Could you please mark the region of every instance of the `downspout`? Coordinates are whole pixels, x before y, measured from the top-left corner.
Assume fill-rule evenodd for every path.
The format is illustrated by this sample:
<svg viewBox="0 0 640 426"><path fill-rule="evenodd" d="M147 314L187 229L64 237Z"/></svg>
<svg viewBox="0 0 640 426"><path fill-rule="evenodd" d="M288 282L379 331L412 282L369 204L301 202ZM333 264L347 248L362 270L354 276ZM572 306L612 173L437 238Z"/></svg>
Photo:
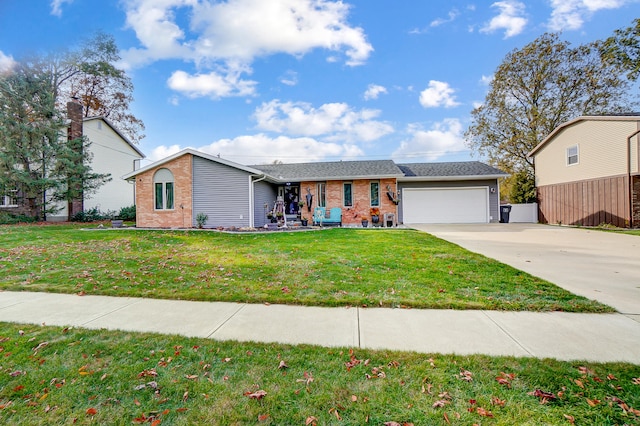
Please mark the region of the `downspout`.
<svg viewBox="0 0 640 426"><path fill-rule="evenodd" d="M638 130L633 133L627 137L627 168L628 188L629 192L628 196L629 206L629 228L632 229L634 224L633 223L633 188L631 172L631 148L632 138L639 134L640 134L640 130Z"/></svg>
<svg viewBox="0 0 640 426"><path fill-rule="evenodd" d="M250 218L249 226L253 228L254 226L255 228L254 206L254 195L255 191L254 189L255 183L265 180L267 176L264 173L262 176L255 180L251 180L250 193L250 208L249 213L250 215L249 220ZM251 176L250 179L251 179L255 176Z"/></svg>

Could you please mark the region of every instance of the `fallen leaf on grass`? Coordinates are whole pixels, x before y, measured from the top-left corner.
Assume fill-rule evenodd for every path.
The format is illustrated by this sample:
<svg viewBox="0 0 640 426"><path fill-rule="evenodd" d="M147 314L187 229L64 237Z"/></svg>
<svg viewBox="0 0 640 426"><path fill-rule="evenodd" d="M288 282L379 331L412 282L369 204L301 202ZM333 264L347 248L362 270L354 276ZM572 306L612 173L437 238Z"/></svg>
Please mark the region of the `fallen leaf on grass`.
<svg viewBox="0 0 640 426"><path fill-rule="evenodd" d="M342 419L336 408L332 408L330 409L329 410L329 414L334 414L338 421L342 420Z"/></svg>
<svg viewBox="0 0 640 426"><path fill-rule="evenodd" d="M288 368L288 366L284 360L281 360L278 366L278 369L284 369Z"/></svg>
<svg viewBox="0 0 640 426"><path fill-rule="evenodd" d="M313 416L308 416L305 422L305 426L317 426L317 422L318 420L317 418Z"/></svg>
<svg viewBox="0 0 640 426"><path fill-rule="evenodd" d="M638 378L632 378L632 383L636 385L640 385L640 377L636 377Z"/></svg>
<svg viewBox="0 0 640 426"><path fill-rule="evenodd" d="M259 391L251 392L246 392L243 394L251 399L254 399L259 400L263 398L267 395L266 391L262 390L257 390Z"/></svg>
<svg viewBox="0 0 640 426"><path fill-rule="evenodd" d="M34 352L37 353L37 351L49 345L49 342L47 341L43 342L42 342L39 344L34 348L33 349Z"/></svg>
<svg viewBox="0 0 640 426"><path fill-rule="evenodd" d="M154 377L158 375L155 369L151 369L147 370L144 370L137 375L138 378L149 377Z"/></svg>
<svg viewBox="0 0 640 426"><path fill-rule="evenodd" d="M268 414L261 414L263 415L258 415L258 420L259 422L263 422L269 419L270 415Z"/></svg>
<svg viewBox="0 0 640 426"><path fill-rule="evenodd" d="M515 378L515 374L512 373L508 374L503 372L499 372L501 373L496 377L496 381L501 385L505 385L509 388L511 388L511 381Z"/></svg>
<svg viewBox="0 0 640 426"><path fill-rule="evenodd" d="M584 389L584 385L582 381L578 379L575 379L574 381L580 388Z"/></svg>
<svg viewBox="0 0 640 426"><path fill-rule="evenodd" d="M448 404L449 404L449 401L444 399L440 399L442 400L437 400L437 401L433 403L432 407L434 408L443 407Z"/></svg>
<svg viewBox="0 0 640 426"><path fill-rule="evenodd" d="M189 380L196 380L198 377L198 375L185 375L185 378Z"/></svg>
<svg viewBox="0 0 640 426"><path fill-rule="evenodd" d="M586 398L586 400L589 406L594 407L598 405L601 401L597 399L593 399Z"/></svg>
<svg viewBox="0 0 640 426"><path fill-rule="evenodd" d="M570 424L575 424L575 419L574 417L570 415L564 414L564 416Z"/></svg>
<svg viewBox="0 0 640 426"><path fill-rule="evenodd" d="M492 397L491 399L491 403L492 405L504 407L506 403L506 400L501 400L500 398L496 397Z"/></svg>
<svg viewBox="0 0 640 426"><path fill-rule="evenodd" d="M533 396L540 398L540 403L542 404L546 404L549 400L553 400L558 399L556 395L552 393L543 391L539 389L534 390L536 391L530 392L527 394Z"/></svg>
<svg viewBox="0 0 640 426"><path fill-rule="evenodd" d="M90 408L86 410L86 414L90 416L93 416L97 414L97 410L94 408Z"/></svg>
<svg viewBox="0 0 640 426"><path fill-rule="evenodd" d="M461 372L459 374L461 379L465 381L469 382L473 381L473 373L472 373L469 371L462 369L461 368Z"/></svg>

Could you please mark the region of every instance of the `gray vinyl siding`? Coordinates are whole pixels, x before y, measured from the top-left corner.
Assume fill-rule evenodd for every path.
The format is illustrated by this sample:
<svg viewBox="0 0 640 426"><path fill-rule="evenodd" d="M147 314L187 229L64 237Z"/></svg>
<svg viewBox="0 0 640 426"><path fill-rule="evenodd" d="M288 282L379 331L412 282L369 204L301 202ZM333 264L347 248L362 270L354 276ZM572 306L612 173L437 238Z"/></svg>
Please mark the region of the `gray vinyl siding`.
<svg viewBox="0 0 640 426"><path fill-rule="evenodd" d="M268 204L268 210L272 209L277 196L277 188L271 184L261 181L254 184L254 227L263 227L267 222L265 211L265 204Z"/></svg>
<svg viewBox="0 0 640 426"><path fill-rule="evenodd" d="M204 227L248 227L250 223L250 174L242 170L194 156L193 161L193 226L196 226L196 217L198 213L205 213L209 217Z"/></svg>
<svg viewBox="0 0 640 426"><path fill-rule="evenodd" d="M405 188L445 188L466 187L470 188L477 187L489 187L490 222L494 223L499 221L499 191L498 184L496 179L490 179L488 180L473 180L467 181L463 180L457 181L404 181L398 182L398 188L399 194L402 194L402 190ZM403 223L403 206L401 201L398 206L399 223Z"/></svg>

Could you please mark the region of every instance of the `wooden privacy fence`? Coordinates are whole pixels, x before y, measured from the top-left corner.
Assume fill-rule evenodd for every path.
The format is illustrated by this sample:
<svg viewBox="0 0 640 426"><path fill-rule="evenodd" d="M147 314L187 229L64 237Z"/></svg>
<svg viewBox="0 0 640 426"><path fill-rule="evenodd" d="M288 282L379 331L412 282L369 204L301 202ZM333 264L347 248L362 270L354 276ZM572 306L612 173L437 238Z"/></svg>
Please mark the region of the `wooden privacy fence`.
<svg viewBox="0 0 640 426"><path fill-rule="evenodd" d="M610 224L620 227L629 227L629 188L627 175L553 185L538 187L538 202L540 207L539 220L543 223L556 223L585 226L597 226L604 223Z"/></svg>

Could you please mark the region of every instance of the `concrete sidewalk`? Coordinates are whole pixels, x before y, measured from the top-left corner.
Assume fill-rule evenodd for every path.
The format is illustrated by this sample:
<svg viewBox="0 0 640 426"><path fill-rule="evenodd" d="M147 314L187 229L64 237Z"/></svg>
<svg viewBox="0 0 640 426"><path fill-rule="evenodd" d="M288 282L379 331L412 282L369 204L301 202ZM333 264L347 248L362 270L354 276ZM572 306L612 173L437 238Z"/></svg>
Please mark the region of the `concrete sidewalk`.
<svg viewBox="0 0 640 426"><path fill-rule="evenodd" d="M20 292L0 292L0 321L65 326L174 334L223 340L251 341L413 351L428 353L439 353L505 355L603 362L622 361L640 364L640 323L622 314L591 314L476 311L384 309L380 308L331 308L162 300Z"/></svg>

